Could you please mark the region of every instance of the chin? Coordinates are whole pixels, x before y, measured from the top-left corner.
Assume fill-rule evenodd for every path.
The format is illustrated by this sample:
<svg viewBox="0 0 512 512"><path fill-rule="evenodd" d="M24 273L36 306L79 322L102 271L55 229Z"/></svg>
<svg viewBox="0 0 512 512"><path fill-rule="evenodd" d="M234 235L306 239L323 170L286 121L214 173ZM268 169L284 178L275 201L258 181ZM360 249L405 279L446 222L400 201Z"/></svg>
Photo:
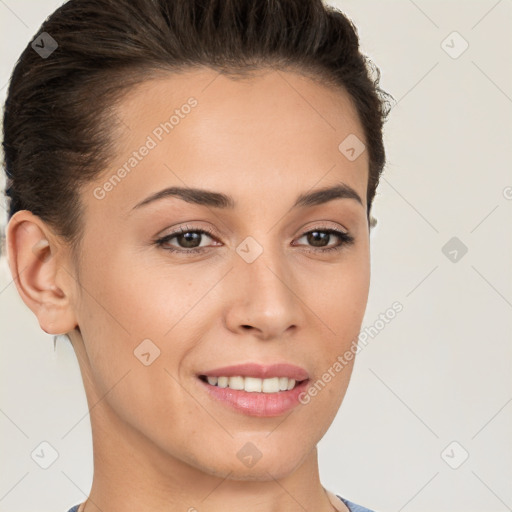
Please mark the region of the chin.
<svg viewBox="0 0 512 512"><path fill-rule="evenodd" d="M261 461L251 468L242 468L227 464L221 468L215 467L203 468L204 472L216 477L225 478L229 478L229 480L242 481L253 481L264 482L283 479L292 474L298 465L294 464L283 465L282 462L274 464L270 463L264 464Z"/></svg>
<svg viewBox="0 0 512 512"><path fill-rule="evenodd" d="M292 474L304 461L308 455L308 452L298 452L291 447L287 450L282 447L270 449L270 453L265 453L264 449L257 453L253 445L248 441L245 451L237 451L237 456L233 457L226 457L228 450L223 452L223 461L219 464L219 459L211 461L211 465L204 471L215 476L219 476L223 478L229 477L230 480L245 481L268 481L285 478Z"/></svg>

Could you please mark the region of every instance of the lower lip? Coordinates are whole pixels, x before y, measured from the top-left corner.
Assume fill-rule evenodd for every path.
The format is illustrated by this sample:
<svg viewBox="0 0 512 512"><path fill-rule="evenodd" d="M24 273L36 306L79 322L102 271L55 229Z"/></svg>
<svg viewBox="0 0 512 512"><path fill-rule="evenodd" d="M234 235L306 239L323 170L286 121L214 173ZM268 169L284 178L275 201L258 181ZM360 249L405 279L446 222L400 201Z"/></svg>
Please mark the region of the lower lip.
<svg viewBox="0 0 512 512"><path fill-rule="evenodd" d="M281 391L275 393L249 392L241 390L235 390L228 387L224 388L211 385L197 378L212 398L221 402L233 409L246 415L260 417L272 417L279 416L291 410L299 404L299 395L306 390L309 380L302 381L291 390Z"/></svg>

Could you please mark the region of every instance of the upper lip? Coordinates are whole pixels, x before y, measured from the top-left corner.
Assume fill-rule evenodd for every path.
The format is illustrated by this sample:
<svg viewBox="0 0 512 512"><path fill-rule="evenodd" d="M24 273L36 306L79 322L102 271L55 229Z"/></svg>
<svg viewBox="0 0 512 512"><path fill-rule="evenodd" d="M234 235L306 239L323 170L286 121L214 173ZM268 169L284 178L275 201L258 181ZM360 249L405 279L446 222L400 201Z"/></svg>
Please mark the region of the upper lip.
<svg viewBox="0 0 512 512"><path fill-rule="evenodd" d="M309 376L306 370L298 366L286 363L278 363L269 365L265 365L257 363L247 363L221 367L202 372L200 375L215 377L224 376L230 377L235 376L254 377L262 379L276 377L286 377L298 381L307 380Z"/></svg>

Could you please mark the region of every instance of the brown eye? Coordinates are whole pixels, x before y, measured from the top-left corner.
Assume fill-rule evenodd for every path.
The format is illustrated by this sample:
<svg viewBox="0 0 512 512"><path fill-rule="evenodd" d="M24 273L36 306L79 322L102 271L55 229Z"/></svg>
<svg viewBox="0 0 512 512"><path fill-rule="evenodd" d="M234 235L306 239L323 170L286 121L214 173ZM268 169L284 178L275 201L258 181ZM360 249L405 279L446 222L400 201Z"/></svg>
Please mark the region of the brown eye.
<svg viewBox="0 0 512 512"><path fill-rule="evenodd" d="M201 244L205 238L212 238L214 235L203 229L198 229L180 228L179 230L163 237L155 241L155 244L160 247L171 252L197 253L207 249L208 246L201 246ZM177 244L170 244L169 241L176 239Z"/></svg>
<svg viewBox="0 0 512 512"><path fill-rule="evenodd" d="M323 252L334 250L340 250L343 246L353 244L355 239L347 233L332 229L314 229L316 230L309 231L303 234L301 238L306 238L306 242L315 250ZM338 238L339 242L338 244L332 247L327 247L333 238Z"/></svg>

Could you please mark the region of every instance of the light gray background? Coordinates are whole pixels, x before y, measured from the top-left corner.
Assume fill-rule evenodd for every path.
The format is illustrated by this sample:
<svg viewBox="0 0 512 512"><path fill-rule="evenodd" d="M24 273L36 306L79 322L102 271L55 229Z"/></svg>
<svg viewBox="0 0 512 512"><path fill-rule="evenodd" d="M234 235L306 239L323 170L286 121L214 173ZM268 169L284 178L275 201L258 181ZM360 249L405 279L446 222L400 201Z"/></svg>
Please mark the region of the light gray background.
<svg viewBox="0 0 512 512"><path fill-rule="evenodd" d="M512 341L512 227L512 67L512 1L351 0L333 2L355 20L363 48L382 70L382 86L398 100L385 129L388 163L373 209L379 223L372 235L372 286L363 327L370 326L398 299L405 307L359 354L349 390L335 422L319 446L322 483L330 490L378 511L512 511ZM54 353L52 338L40 329L36 319L21 300L2 257L0 285L2 372L0 415L2 470L0 477L0 511L63 511L84 499L92 481L92 447L88 411L78 366L71 346L61 338ZM62 1L0 0L2 62L0 81L2 104L12 67L25 45L34 37L40 24ZM43 441L48 441L59 453L58 459L45 471L29 455ZM453 263L441 250L455 236L469 249ZM463 47L463 38L469 45L466 51L454 59ZM466 451L470 456L456 469L450 468L461 463Z"/></svg>

